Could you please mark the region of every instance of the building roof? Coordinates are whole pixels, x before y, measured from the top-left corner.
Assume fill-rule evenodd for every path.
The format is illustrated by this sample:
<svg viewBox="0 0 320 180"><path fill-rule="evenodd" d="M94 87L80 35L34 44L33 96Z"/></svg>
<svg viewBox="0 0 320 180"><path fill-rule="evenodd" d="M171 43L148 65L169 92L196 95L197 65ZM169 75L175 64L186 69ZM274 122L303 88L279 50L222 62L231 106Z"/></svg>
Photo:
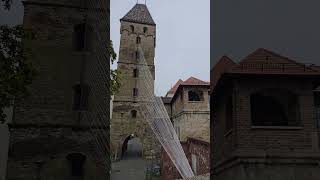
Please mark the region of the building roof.
<svg viewBox="0 0 320 180"><path fill-rule="evenodd" d="M124 21L138 23L152 25L156 25L146 5L144 4L136 4L123 18L122 17L120 21Z"/></svg>
<svg viewBox="0 0 320 180"><path fill-rule="evenodd" d="M170 104L172 98L170 97L161 97L162 100L164 104Z"/></svg>
<svg viewBox="0 0 320 180"><path fill-rule="evenodd" d="M209 86L210 84L209 82L203 81L192 76L190 77L186 80L184 81L180 79L176 82L174 86L167 92L166 96L168 96L168 94L174 95L180 86L200 86L198 85L203 86L203 85L205 86Z"/></svg>
<svg viewBox="0 0 320 180"><path fill-rule="evenodd" d="M191 76L191 77L187 79L188 80L182 82L181 85L208 85L211 83L207 82L206 82Z"/></svg>
<svg viewBox="0 0 320 180"><path fill-rule="evenodd" d="M170 94L174 94L178 88L181 83L182 85L183 81L184 80L179 79L175 84L167 93L167 95Z"/></svg>
<svg viewBox="0 0 320 180"><path fill-rule="evenodd" d="M259 48L240 61L239 63L235 63L234 61L224 55L219 61L213 68L211 75L211 93L216 85L221 78L222 75L227 73L230 74L236 74L241 75L239 74L264 75L320 75L320 70L319 66L300 63L289 58L270 51L263 48Z"/></svg>

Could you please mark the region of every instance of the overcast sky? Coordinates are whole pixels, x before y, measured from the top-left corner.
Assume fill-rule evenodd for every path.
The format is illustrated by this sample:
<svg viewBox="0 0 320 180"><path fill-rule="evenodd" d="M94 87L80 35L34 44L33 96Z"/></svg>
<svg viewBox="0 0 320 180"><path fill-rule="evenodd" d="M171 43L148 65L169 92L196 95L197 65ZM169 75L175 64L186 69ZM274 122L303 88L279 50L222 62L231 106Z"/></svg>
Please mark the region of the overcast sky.
<svg viewBox="0 0 320 180"><path fill-rule="evenodd" d="M185 80L191 76L207 81L209 81L210 59L210 0L157 0L147 0L147 6L157 26L157 43L155 59L156 72L155 89L156 95L163 96L179 78ZM119 52L120 30L120 19L136 4L137 0L111 0L111 39L113 40L116 52ZM144 0L140 0L139 3L144 3Z"/></svg>
<svg viewBox="0 0 320 180"><path fill-rule="evenodd" d="M235 60L241 59L259 47L269 49L298 61L302 62L319 64L320 60L320 0L239 0L213 0L211 12L213 16L211 25L213 31L211 49L212 67L221 56L225 54L231 57Z"/></svg>

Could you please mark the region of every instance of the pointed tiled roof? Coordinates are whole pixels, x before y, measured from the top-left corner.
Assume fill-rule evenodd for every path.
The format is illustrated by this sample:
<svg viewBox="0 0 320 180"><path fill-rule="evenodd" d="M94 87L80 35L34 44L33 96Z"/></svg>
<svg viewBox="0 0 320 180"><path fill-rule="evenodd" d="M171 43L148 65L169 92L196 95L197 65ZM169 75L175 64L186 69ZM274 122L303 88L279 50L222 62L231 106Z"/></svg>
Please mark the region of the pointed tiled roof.
<svg viewBox="0 0 320 180"><path fill-rule="evenodd" d="M316 75L320 75L320 67L317 65L311 65L300 63L289 58L270 51L263 48L259 48L240 61L239 63L235 63L230 59L224 56L219 61L215 66L211 72L211 84L212 82L211 93L221 78L223 74L234 74L241 75L239 74L252 75Z"/></svg>
<svg viewBox="0 0 320 180"><path fill-rule="evenodd" d="M190 78L189 78L180 85L208 85L211 83L207 82L206 82L191 76Z"/></svg>
<svg viewBox="0 0 320 180"><path fill-rule="evenodd" d="M291 64L302 65L302 64L295 62L297 61L292 60L287 57L280 55L276 53L263 48L259 48L250 54L242 60L241 59L240 64L251 63L278 63Z"/></svg>
<svg viewBox="0 0 320 180"><path fill-rule="evenodd" d="M202 85L209 86L210 84L209 82L203 81L194 77L191 76L191 77L184 81L180 79L176 82L174 86L167 92L166 96L170 95L168 94L174 95L180 86L180 85L185 86L183 85L188 86Z"/></svg>
<svg viewBox="0 0 320 180"><path fill-rule="evenodd" d="M151 25L155 25L155 23L146 5L144 4L137 4L120 20L123 21L138 23Z"/></svg>
<svg viewBox="0 0 320 180"><path fill-rule="evenodd" d="M180 78L175 84L167 93L168 94L174 94L178 88L181 83L183 83L183 82Z"/></svg>

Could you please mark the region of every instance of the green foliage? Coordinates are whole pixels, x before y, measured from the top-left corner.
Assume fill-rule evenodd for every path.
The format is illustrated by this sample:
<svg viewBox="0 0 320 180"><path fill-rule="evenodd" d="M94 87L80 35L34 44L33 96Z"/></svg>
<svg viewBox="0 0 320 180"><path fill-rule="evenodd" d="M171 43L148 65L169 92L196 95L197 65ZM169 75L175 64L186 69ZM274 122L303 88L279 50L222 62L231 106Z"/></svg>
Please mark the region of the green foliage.
<svg viewBox="0 0 320 180"><path fill-rule="evenodd" d="M110 83L111 95L113 95L118 92L119 89L121 85L121 75L120 71L116 70L110 69ZM109 56L110 54L111 63L112 65L116 61L117 55L114 50L112 41L109 41L108 47L107 48Z"/></svg>
<svg viewBox="0 0 320 180"><path fill-rule="evenodd" d="M35 76L36 76L37 72L32 63L27 59L31 59L31 55L30 50L25 48L23 41L24 40L32 37L32 33L29 32L23 29L21 25L11 27L4 25L0 27L0 122L4 122L5 116L3 109L10 106L13 98L20 98L25 97L28 93L28 86L32 81Z"/></svg>

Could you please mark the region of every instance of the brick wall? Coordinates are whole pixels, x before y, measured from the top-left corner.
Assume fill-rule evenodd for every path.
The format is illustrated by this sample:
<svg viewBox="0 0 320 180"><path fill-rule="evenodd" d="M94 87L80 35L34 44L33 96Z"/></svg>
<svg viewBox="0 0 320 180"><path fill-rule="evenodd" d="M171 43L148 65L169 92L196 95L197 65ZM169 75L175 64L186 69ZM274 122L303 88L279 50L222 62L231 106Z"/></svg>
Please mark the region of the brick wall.
<svg viewBox="0 0 320 180"><path fill-rule="evenodd" d="M187 142L181 142L183 148L188 160L191 167L192 167L192 154L197 156L197 174L194 175L201 175L209 173L210 164L209 155L210 150L209 143L204 141L199 140L197 139L189 138ZM181 177L179 173L176 169L170 158L168 156L166 152L162 149L161 158L161 176L162 180L169 180L180 179Z"/></svg>
<svg viewBox="0 0 320 180"><path fill-rule="evenodd" d="M315 169L319 166L313 163L319 160L319 145L315 135L317 130L314 119L312 93L312 82L306 78L291 78L283 76L275 78L250 78L240 77L233 81L230 81L230 85L225 84L224 89L214 100L214 107L213 122L210 127L213 132L213 152L211 152L213 158L212 163L214 178L218 180L222 179L224 180L237 178L240 179L260 179L264 178L279 179L291 178L304 179L308 176L290 173L295 170L302 172L307 171L313 174L307 177L315 180L318 176ZM251 124L251 114L250 95L262 89L273 88L287 89L297 95L298 99L300 124L296 126L274 127L256 127ZM225 103L231 94L233 101L233 127L230 131L226 131ZM278 175L271 175L271 171L278 172ZM248 171L244 172L240 168L248 168ZM265 166L268 170L260 172ZM234 168L228 168L234 164Z"/></svg>

